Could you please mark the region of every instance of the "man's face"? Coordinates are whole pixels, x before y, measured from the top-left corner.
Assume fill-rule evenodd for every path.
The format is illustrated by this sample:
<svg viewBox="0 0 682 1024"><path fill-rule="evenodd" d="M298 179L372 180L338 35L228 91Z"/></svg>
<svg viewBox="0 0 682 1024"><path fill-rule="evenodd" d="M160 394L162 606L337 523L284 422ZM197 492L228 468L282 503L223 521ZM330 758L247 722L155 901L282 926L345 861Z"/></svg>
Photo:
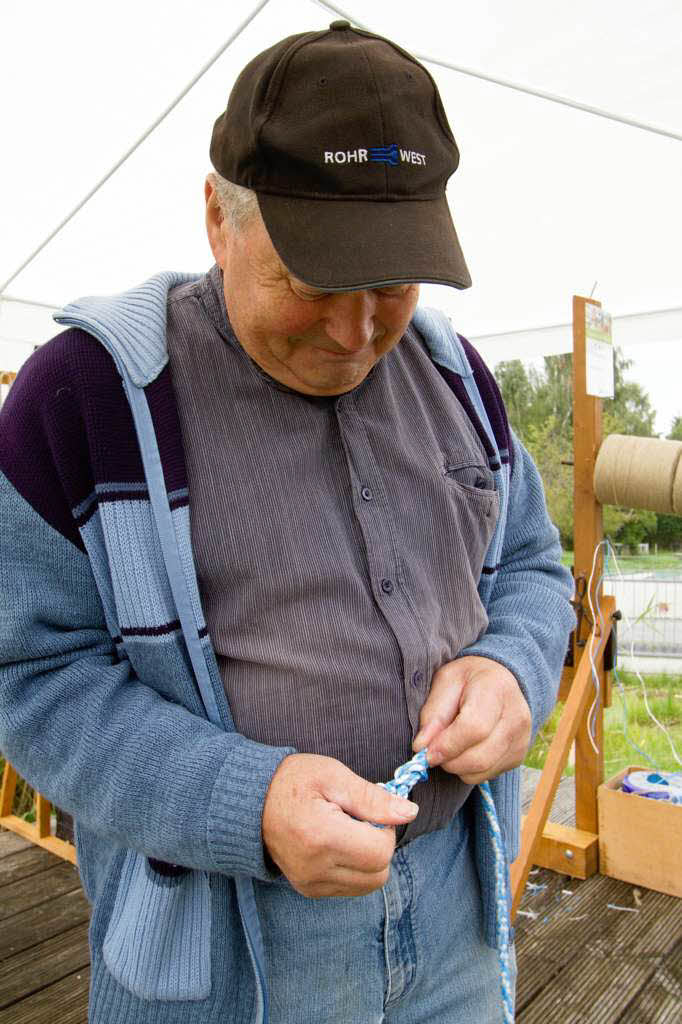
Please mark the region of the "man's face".
<svg viewBox="0 0 682 1024"><path fill-rule="evenodd" d="M215 195L207 186L207 227L213 254L224 273L224 293L229 319L238 340L250 357L274 379L301 393L320 396L343 394L361 383L378 360L395 346L405 332L418 301L419 285L408 284L379 289L335 293L321 292L296 279L279 259L260 216L256 215L237 232L220 218Z"/></svg>

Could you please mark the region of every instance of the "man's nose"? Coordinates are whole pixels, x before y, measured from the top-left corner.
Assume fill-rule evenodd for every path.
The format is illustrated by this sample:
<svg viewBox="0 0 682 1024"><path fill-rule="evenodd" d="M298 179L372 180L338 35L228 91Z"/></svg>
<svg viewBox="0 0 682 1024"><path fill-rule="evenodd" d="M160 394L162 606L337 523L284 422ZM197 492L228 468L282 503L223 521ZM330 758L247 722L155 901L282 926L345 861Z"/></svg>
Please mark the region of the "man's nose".
<svg viewBox="0 0 682 1024"><path fill-rule="evenodd" d="M375 322L377 299L375 294L368 289L334 294L328 297L324 320L326 332L330 338L346 351L358 351L370 344L376 335L380 332Z"/></svg>

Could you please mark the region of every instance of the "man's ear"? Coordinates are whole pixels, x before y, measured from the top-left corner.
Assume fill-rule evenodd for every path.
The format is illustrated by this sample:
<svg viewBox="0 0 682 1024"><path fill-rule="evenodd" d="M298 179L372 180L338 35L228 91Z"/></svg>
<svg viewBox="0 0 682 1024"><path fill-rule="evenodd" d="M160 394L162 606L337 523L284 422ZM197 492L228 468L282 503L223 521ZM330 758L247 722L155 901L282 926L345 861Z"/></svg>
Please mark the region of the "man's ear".
<svg viewBox="0 0 682 1024"><path fill-rule="evenodd" d="M215 189L209 179L205 180L204 190L206 206L205 217L208 240L215 261L223 270L226 256L226 248L224 236L224 220Z"/></svg>

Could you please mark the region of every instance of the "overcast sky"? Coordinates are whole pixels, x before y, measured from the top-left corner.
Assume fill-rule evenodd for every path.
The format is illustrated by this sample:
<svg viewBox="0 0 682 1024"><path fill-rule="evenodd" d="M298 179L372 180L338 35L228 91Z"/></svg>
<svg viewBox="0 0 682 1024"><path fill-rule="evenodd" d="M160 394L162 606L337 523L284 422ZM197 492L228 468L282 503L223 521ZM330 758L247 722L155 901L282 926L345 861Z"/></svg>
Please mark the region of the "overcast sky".
<svg viewBox="0 0 682 1024"><path fill-rule="evenodd" d="M570 321L572 293L596 296L613 315L682 307L682 143L432 66L461 154L461 164L447 191L474 285L468 292L424 288L425 302L446 309L462 332L471 336ZM3 158L0 168L0 278L3 282L151 123L256 5L245 0L212 0L102 3L97 0L4 5L0 46ZM411 50L681 132L682 128L682 7L677 0L574 2L422 0L418 5L350 1L340 5L356 18ZM165 121L68 226L7 289L8 295L60 305L78 295L119 291L162 269L204 270L211 260L202 227L201 193L212 123L223 107L235 74L252 56L286 34L324 27L335 17L310 0L273 0ZM682 329L678 339L657 344L644 337L626 352L636 358L636 373L659 412L658 430L666 431L673 416L682 410Z"/></svg>

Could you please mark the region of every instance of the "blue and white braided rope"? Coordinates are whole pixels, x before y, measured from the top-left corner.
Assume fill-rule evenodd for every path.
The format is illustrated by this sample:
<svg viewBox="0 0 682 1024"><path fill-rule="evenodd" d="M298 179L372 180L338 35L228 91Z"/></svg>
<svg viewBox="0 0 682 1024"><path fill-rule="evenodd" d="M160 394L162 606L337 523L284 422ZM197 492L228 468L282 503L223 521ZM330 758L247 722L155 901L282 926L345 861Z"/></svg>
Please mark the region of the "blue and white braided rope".
<svg viewBox="0 0 682 1024"><path fill-rule="evenodd" d="M512 983L512 972L510 950L510 938L509 915L507 899L506 865L502 835L492 794L488 782L483 782L478 786L482 798L495 856L496 900L496 916L497 946L500 965L500 973L504 1024L514 1024L514 995Z"/></svg>
<svg viewBox="0 0 682 1024"><path fill-rule="evenodd" d="M397 768L392 779L388 782L378 784L391 793L406 798L414 786L420 781L426 780L428 776L427 747L420 751L409 761Z"/></svg>
<svg viewBox="0 0 682 1024"><path fill-rule="evenodd" d="M510 936L506 878L506 866L502 835L491 791L488 782L479 785L495 857L496 911L496 939L500 968L503 1016L504 1024L514 1024L514 1002L510 953ZM413 787L420 781L426 780L428 775L427 748L423 748L412 759L396 769L392 780L379 784L389 792L407 798Z"/></svg>

